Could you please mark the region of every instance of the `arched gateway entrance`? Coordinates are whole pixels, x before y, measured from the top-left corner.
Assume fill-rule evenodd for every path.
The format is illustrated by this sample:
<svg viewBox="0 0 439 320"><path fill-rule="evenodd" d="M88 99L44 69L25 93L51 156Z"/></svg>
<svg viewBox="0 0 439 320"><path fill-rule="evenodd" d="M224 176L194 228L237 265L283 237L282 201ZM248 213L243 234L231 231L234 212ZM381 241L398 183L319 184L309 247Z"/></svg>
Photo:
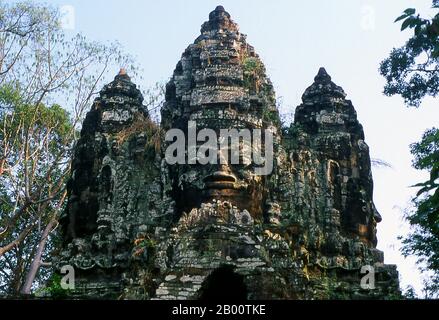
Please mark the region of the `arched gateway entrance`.
<svg viewBox="0 0 439 320"><path fill-rule="evenodd" d="M206 301L230 300L237 301L247 300L247 288L244 282L244 277L234 272L232 266L222 266L211 273L204 281L200 289L199 300Z"/></svg>

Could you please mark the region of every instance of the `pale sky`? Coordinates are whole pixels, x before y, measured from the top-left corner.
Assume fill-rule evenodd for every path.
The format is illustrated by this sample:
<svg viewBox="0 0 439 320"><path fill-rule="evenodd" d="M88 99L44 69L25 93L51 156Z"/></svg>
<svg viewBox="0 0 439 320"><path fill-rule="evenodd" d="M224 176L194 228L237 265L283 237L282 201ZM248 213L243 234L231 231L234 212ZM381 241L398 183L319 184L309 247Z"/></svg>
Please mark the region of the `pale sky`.
<svg viewBox="0 0 439 320"><path fill-rule="evenodd" d="M426 128L438 126L439 110L434 99L427 99L419 109L406 108L401 97L387 97L382 94L384 82L378 71L380 61L387 57L391 49L402 45L410 36L410 31L400 32L400 23L392 23L407 7L414 7L427 16L431 15L431 0L349 0L317 1L209 0L146 1L134 0L54 0L42 2L74 10L73 30L68 32L82 32L87 38L104 42L118 40L126 51L135 56L142 69L143 79L133 79L143 90L158 81L166 81L170 76L183 51L199 34L201 24L208 19L208 14L218 5L223 5L240 27L240 31L248 36L247 41L253 45L265 64L278 96L284 98L281 112L290 113L301 103L301 95L312 82L320 66L325 67L335 83L343 87L357 111L359 120L363 126L372 157L381 159L391 164L393 168L373 168L375 204L384 219L378 226L378 249L385 251L385 263L398 265L402 289L411 284L420 292L422 276L416 268L413 258L404 260L399 251L400 244L396 236L405 234L408 229L402 218L404 209L415 192L410 186L426 179L426 174L412 168L409 144L418 141Z"/></svg>

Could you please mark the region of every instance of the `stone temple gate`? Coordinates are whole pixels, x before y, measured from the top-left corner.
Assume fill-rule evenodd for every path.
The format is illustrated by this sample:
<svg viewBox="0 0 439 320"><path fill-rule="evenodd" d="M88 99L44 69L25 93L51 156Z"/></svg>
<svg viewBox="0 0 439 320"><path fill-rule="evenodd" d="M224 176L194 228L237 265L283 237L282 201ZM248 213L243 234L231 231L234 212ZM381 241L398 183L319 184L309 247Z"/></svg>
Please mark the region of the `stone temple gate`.
<svg viewBox="0 0 439 320"><path fill-rule="evenodd" d="M285 127L281 125L272 84L266 75L264 64L224 8L218 5L201 28L201 34L183 53L167 86L160 126L151 121L139 90L123 70L103 88L86 117L73 159L73 173L68 185L69 195L68 207L61 221L64 238L56 266L71 265L75 268L76 288L68 293L76 298L139 299L211 299L215 298L256 299L382 299L400 296L396 266L384 264L383 253L376 249L376 224L382 220L373 202L373 184L368 146L354 108L342 88L333 83L325 69L321 68L302 96L302 104L296 108L294 122ZM259 129L268 130L273 136L273 169L270 175L255 175L253 162L208 164L168 164L163 154L171 142L163 139L168 129L177 128L187 132L189 121L196 121L198 129Z"/></svg>

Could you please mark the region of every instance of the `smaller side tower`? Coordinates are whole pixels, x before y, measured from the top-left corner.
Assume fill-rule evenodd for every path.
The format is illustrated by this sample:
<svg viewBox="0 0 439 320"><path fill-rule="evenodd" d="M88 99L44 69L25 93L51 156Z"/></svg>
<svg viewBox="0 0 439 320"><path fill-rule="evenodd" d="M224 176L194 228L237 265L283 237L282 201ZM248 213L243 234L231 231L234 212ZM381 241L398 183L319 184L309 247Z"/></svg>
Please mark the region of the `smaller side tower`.
<svg viewBox="0 0 439 320"><path fill-rule="evenodd" d="M166 216L164 206L166 202L160 177L159 129L150 119L144 106L142 95L123 68L112 82L104 86L86 116L81 132L81 136L76 146L72 164L72 176L68 184L68 207L61 221L64 238L64 245L56 266L58 271L65 265L71 265L75 271L75 289L71 295L83 298L118 298L124 291L126 273L134 271L136 262L142 263L143 273L148 271L149 252L143 247L141 251L135 246L146 241L160 223L160 218Z"/></svg>

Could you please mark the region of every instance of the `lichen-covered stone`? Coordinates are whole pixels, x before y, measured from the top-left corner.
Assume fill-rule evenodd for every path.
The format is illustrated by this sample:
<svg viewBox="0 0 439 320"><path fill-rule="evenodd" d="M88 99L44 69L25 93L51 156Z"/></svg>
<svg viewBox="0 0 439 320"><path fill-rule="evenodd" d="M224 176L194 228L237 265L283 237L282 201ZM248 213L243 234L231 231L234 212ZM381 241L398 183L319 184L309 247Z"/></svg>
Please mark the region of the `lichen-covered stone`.
<svg viewBox="0 0 439 320"><path fill-rule="evenodd" d="M304 92L302 104L297 107L294 121L287 130L281 130L273 87L265 72L263 63L223 7L219 6L209 16L209 20L202 25L201 34L184 52L166 88L166 98L160 126L151 122L142 104L142 95L123 70L101 92L84 121L81 137L75 149L72 178L68 185L69 195L68 207L62 220L64 243L55 268L68 264L75 266L77 281L72 297L87 298L160 299L209 299L225 293L229 298L262 299L387 299L400 296L396 266L384 264L383 253L376 249L376 224L382 220L373 203L373 185L368 147L354 108L341 87L334 84L324 69L320 69L311 86ZM274 164L272 173L263 177L253 174L253 163L245 166L226 163L202 165L198 164L169 165L164 158L164 152L169 142L164 141L162 133L171 128L180 128L187 134L189 121L196 121L199 129L267 129L274 134ZM375 289L362 286L362 268L374 268Z"/></svg>

